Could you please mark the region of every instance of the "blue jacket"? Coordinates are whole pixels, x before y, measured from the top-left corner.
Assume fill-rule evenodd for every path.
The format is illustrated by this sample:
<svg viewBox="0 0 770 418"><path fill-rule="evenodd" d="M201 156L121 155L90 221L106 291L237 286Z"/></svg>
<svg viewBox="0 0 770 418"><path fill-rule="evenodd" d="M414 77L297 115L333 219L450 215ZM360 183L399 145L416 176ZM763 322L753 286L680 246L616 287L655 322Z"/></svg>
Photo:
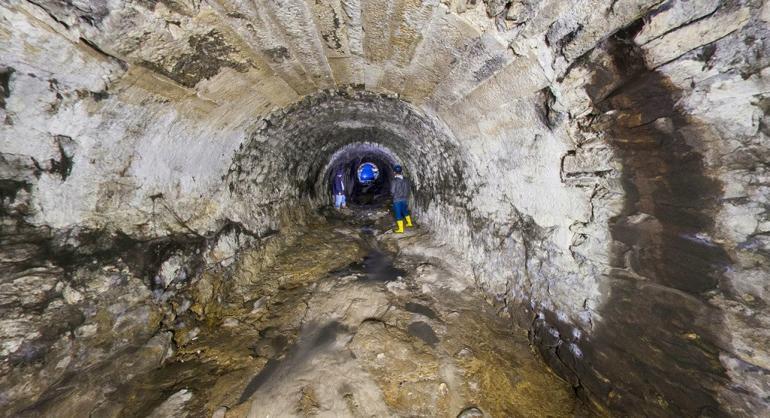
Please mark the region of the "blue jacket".
<svg viewBox="0 0 770 418"><path fill-rule="evenodd" d="M345 194L345 187L344 176L335 176L333 180L333 194L336 195L340 195Z"/></svg>

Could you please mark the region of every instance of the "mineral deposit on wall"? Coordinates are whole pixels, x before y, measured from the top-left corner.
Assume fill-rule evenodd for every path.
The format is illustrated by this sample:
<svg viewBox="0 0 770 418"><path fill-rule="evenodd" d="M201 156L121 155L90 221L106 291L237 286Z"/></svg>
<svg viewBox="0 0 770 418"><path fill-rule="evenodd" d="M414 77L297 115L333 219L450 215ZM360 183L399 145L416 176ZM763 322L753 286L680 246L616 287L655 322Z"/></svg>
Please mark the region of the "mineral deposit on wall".
<svg viewBox="0 0 770 418"><path fill-rule="evenodd" d="M265 246L265 237L303 219L315 208L327 204L325 179L330 162L345 149L366 142L403 163L415 182L414 211L437 241L462 254L476 284L508 318L529 330L530 339L552 368L588 398L619 416L760 416L770 411L770 118L770 30L770 2L758 0L513 0L366 0L46 1L6 0L0 3L0 199L0 408L10 414L53 402L87 370L131 370L132 375L155 367L198 332L182 313L193 308L201 319L216 310L217 280L197 277L213 265L225 268L243 249ZM100 401L81 398L66 407L94 409ZM174 297L158 297L174 288Z"/></svg>

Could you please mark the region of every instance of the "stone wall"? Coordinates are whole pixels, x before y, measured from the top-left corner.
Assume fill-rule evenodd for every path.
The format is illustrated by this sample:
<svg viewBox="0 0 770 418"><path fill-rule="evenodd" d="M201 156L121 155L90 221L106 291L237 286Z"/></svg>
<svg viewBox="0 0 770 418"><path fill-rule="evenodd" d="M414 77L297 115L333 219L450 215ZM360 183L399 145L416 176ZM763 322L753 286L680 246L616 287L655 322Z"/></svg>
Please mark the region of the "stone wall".
<svg viewBox="0 0 770 418"><path fill-rule="evenodd" d="M327 91L308 96L300 102L267 116L235 156L227 178L227 184L236 206L231 210L239 221L248 223L259 206L272 205L278 201L315 206L328 203L327 167L345 147L366 142L380 144L392 158L402 164L413 180L417 205L424 206L435 198L462 203L466 181L461 175L467 171L467 163L450 131L434 116L393 97L348 89L337 91Z"/></svg>
<svg viewBox="0 0 770 418"><path fill-rule="evenodd" d="M143 247L160 240L194 238L190 248L210 242L223 227L236 223L257 238L308 215L306 210L325 203L325 169L337 151L352 143L375 142L403 161L415 184L415 209L419 222L466 256L476 282L506 314L525 327L551 366L594 401L621 415L676 416L705 415L755 416L769 406L768 226L768 1L618 1L379 1L140 1L34 2L14 0L0 4L0 186L3 250L3 317L14 318L3 327L3 365L45 377L44 364L61 364L60 376L86 366L82 362L64 363L48 349L78 336L96 293L75 289L100 278L95 273L78 283L84 257L74 265L51 256L87 245L89 232L104 238L95 247L111 248L120 236ZM129 271L114 290L117 302L152 316L164 309L148 302L159 259L150 270L94 257L98 264ZM58 329L46 329L47 316L66 308L75 322ZM126 338L126 348L162 336L153 325ZM22 356L24 344L38 344L37 357ZM11 396L47 398L40 389Z"/></svg>
<svg viewBox="0 0 770 418"><path fill-rule="evenodd" d="M580 83L592 111L569 116L578 145L574 158L584 164L579 170L615 179L599 189L601 195L623 194L623 209L607 217L612 238L609 261L600 289L604 297L594 316L589 345L577 356L570 350L555 349L558 357L581 375L581 360L591 363L596 380L582 379L591 392L604 394L614 408L632 414L640 404L648 405L645 414L712 415L751 416L767 407L767 350L758 341L767 339L766 309L755 303L766 294L767 285L756 279L756 268L767 271L767 258L759 247L752 248L749 263L744 249L754 233L761 236L762 211L754 209L766 199L750 192L763 181L736 177L736 172L763 170L759 160L743 159L736 165L734 156L752 150L754 156L767 154L755 142L764 135L760 129L764 115L759 104L767 89L761 86L768 59L755 52L766 44L766 17L760 4L669 2L602 42L564 76L563 84L572 87ZM584 152L595 147L609 147L621 164L619 170L607 172ZM742 237L735 236L735 222L755 224L753 231ZM733 204L730 190L742 190L747 199ZM644 342L618 347L608 341L640 340ZM728 222L722 213L736 210ZM568 109L576 106L567 98ZM646 385L645 393L635 389Z"/></svg>

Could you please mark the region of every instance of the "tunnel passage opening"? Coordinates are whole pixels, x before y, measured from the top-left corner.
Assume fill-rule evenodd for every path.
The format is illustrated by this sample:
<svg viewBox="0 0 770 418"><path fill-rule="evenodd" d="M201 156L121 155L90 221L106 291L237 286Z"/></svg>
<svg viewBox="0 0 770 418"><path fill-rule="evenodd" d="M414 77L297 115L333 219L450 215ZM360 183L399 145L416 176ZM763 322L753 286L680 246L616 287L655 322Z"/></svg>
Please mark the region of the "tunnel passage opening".
<svg viewBox="0 0 770 418"><path fill-rule="evenodd" d="M376 144L363 143L348 145L333 155L326 173L326 188L331 196L334 192L334 184L336 176L341 174L348 207L354 209L368 209L384 207L391 202L390 185L394 174L393 166L399 163L397 158L388 149Z"/></svg>
<svg viewBox="0 0 770 418"><path fill-rule="evenodd" d="M399 99L363 91L323 91L255 122L253 130L235 153L226 177L228 198L233 202L232 216L252 229L281 229L281 222L290 226L293 222L284 220L292 217L303 218L308 211L331 206L334 202L331 179L335 169L343 168L346 173L348 194L354 188L350 201L363 205L362 210L390 202L389 183L393 177L392 165L401 165L411 185L410 208L418 218L424 213L426 220L441 220L445 210L464 205L468 194L457 194L467 188L469 166L452 132L437 116L423 111ZM353 182L358 163L368 160L379 166L381 179L374 186L358 188Z"/></svg>

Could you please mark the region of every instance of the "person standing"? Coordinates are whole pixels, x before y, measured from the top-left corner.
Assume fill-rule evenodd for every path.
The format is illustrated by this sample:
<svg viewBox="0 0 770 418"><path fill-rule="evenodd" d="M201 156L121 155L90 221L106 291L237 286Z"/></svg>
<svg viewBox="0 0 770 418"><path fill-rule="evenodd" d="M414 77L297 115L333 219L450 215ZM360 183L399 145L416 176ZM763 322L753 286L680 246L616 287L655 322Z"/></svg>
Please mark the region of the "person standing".
<svg viewBox="0 0 770 418"><path fill-rule="evenodd" d="M398 165L393 166L394 176L391 184L390 189L393 200L393 209L397 227L394 232L397 233L404 233L404 221L407 227L411 227L413 226L408 206L408 201L411 190L410 181L403 177L402 167Z"/></svg>
<svg viewBox="0 0 770 418"><path fill-rule="evenodd" d="M334 201L334 207L339 210L339 209L346 208L346 202L345 185L344 176L342 172L338 172L333 180L333 185L332 189Z"/></svg>

